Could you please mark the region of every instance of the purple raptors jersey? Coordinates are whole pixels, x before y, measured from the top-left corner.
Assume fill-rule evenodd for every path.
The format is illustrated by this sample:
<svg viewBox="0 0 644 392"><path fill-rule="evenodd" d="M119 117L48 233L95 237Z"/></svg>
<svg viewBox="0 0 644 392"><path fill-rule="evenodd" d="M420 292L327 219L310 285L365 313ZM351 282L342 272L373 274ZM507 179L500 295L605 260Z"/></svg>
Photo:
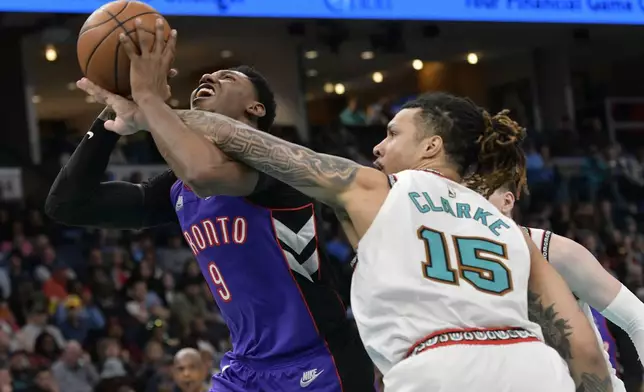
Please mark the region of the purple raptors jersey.
<svg viewBox="0 0 644 392"><path fill-rule="evenodd" d="M201 199L179 180L171 189L171 197L186 241L194 254L231 333L233 348L228 357L255 360L294 356L302 352L327 345L329 336L344 334L343 330L348 324L344 305L336 291L331 277L339 277L325 262L318 248L314 203L307 197L286 185L273 181L270 188L248 197L214 196Z"/></svg>
<svg viewBox="0 0 644 392"><path fill-rule="evenodd" d="M616 343L613 337L608 328L607 321L603 315L591 307L591 311L594 318L595 323L599 331L601 336L604 343L608 345L607 351L609 355L610 361L614 369L617 369L617 357L616 359L617 350Z"/></svg>

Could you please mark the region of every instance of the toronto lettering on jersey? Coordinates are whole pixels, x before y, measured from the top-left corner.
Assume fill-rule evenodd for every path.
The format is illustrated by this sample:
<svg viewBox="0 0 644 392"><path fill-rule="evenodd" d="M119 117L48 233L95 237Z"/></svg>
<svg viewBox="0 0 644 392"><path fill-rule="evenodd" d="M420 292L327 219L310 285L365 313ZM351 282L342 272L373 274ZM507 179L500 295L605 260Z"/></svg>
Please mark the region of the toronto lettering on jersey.
<svg viewBox="0 0 644 392"><path fill-rule="evenodd" d="M190 226L188 230L184 231L183 234L193 253L196 257L202 251L208 248L230 244L241 245L245 243L247 238L247 221L242 217L238 217L232 218L225 216L204 220Z"/></svg>
<svg viewBox="0 0 644 392"><path fill-rule="evenodd" d="M466 219L472 219L487 227L495 236L500 236L499 230L511 227L501 219L496 217L493 213L487 211L479 207L477 207L472 216L472 208L469 203L455 203L454 205L447 199L440 197L440 201L431 198L427 192L417 193L419 192L411 192L407 195L420 213L440 212L447 213L457 218Z"/></svg>

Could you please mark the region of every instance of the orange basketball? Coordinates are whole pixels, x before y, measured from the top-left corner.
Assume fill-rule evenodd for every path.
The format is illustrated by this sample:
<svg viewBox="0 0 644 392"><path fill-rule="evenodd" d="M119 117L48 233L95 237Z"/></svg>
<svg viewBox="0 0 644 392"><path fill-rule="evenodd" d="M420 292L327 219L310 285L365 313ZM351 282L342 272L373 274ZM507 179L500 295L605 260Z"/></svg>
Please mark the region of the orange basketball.
<svg viewBox="0 0 644 392"><path fill-rule="evenodd" d="M130 61L119 40L119 35L124 32L138 45L135 23L136 18L140 18L145 32L154 36L156 20L163 17L153 8L147 4L137 1L118 0L104 5L89 16L80 31L77 43L77 53L79 64L84 75L93 82L111 92L126 96L130 94ZM164 39L168 40L171 30L164 18Z"/></svg>

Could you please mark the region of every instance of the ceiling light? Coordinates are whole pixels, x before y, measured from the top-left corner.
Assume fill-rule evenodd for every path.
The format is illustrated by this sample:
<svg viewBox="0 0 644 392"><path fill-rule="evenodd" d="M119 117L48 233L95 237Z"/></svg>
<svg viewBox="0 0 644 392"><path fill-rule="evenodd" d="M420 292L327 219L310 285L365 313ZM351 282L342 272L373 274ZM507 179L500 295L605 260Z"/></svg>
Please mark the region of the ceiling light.
<svg viewBox="0 0 644 392"><path fill-rule="evenodd" d="M306 71L306 75L309 77L316 77L318 75L318 71L314 69L311 69Z"/></svg>
<svg viewBox="0 0 644 392"><path fill-rule="evenodd" d="M374 72L372 76L373 81L376 83L380 83L382 82L384 78L382 73L380 72Z"/></svg>
<svg viewBox="0 0 644 392"><path fill-rule="evenodd" d="M179 105L179 100L175 99L171 99L169 103L171 107L178 107Z"/></svg>
<svg viewBox="0 0 644 392"><path fill-rule="evenodd" d="M475 53L469 53L467 56L467 62L472 65L474 65L478 63L479 59L477 54Z"/></svg>
<svg viewBox="0 0 644 392"><path fill-rule="evenodd" d="M73 91L77 89L76 83L72 82L71 82L67 84L67 89L71 91Z"/></svg>
<svg viewBox="0 0 644 392"><path fill-rule="evenodd" d="M341 95L345 93L345 87L343 84L339 83L334 86L334 90L336 94Z"/></svg>
<svg viewBox="0 0 644 392"><path fill-rule="evenodd" d="M324 86L324 91L329 94L334 92L334 85L331 83L326 83Z"/></svg>
<svg viewBox="0 0 644 392"><path fill-rule="evenodd" d="M375 56L374 52L372 51L365 51L361 53L360 57L364 60L370 60L374 58Z"/></svg>
<svg viewBox="0 0 644 392"><path fill-rule="evenodd" d="M58 54L56 48L52 45L47 45L45 48L45 57L47 61L52 62L56 61L58 57Z"/></svg>
<svg viewBox="0 0 644 392"><path fill-rule="evenodd" d="M315 59L318 57L318 52L313 50L309 51L306 51L304 55L305 55L305 58L310 60Z"/></svg>
<svg viewBox="0 0 644 392"><path fill-rule="evenodd" d="M33 104L37 104L41 102L42 100L42 99L39 95L35 95L33 96L32 97L32 102Z"/></svg>
<svg viewBox="0 0 644 392"><path fill-rule="evenodd" d="M231 58L233 56L233 52L229 50L222 50L220 54L222 58L227 59L227 58Z"/></svg>
<svg viewBox="0 0 644 392"><path fill-rule="evenodd" d="M422 61L418 59L412 61L412 67L416 70L422 70L424 66L424 65L423 61Z"/></svg>

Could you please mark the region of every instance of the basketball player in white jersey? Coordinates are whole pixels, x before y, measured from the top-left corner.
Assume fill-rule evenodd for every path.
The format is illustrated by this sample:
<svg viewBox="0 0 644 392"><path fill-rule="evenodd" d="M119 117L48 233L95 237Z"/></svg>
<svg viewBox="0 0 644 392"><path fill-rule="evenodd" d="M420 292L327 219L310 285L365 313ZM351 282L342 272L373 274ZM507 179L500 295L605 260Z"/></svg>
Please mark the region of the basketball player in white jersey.
<svg viewBox="0 0 644 392"><path fill-rule="evenodd" d="M579 299L579 303L584 313L590 320L598 340L603 341L600 333L593 321L593 316L590 309L591 306L597 310L606 318L624 330L632 340L639 354L640 360L644 357L644 304L627 288L601 266L599 262L585 247L570 239L543 229L527 228L532 239L545 257L563 277L570 288ZM511 217L517 194L516 186L505 185L495 191L489 199L504 215ZM611 375L614 392L625 392L624 382L617 378L615 371L610 364L608 354L604 352L606 361L611 370Z"/></svg>
<svg viewBox="0 0 644 392"><path fill-rule="evenodd" d="M128 133L134 128L151 126L166 133L174 132L178 141L189 132L200 132L231 157L268 174L334 207L346 214L359 241L359 263L353 276L352 305L364 344L379 369L384 373L386 390L396 392L531 391L612 391L609 374L592 330L564 282L520 228L483 197L458 184L466 170L478 164L478 172L485 174L485 187L491 191L520 175L515 168L526 160L518 146L521 130L504 115L492 117L468 100L445 94L429 94L407 105L390 123L387 137L376 149L383 172L342 158L314 152L218 114L197 111L181 118L163 102L171 58L147 57L137 63L141 80L131 86L133 95L150 97L140 109L128 107L128 113L117 113L117 120L104 126L117 133ZM546 337L559 353L544 344L540 328L528 319L528 312L552 333ZM116 104L118 99L105 91L96 92ZM158 32L155 45L164 46L162 34ZM567 360L573 379L560 355ZM136 52L130 42L127 51Z"/></svg>

